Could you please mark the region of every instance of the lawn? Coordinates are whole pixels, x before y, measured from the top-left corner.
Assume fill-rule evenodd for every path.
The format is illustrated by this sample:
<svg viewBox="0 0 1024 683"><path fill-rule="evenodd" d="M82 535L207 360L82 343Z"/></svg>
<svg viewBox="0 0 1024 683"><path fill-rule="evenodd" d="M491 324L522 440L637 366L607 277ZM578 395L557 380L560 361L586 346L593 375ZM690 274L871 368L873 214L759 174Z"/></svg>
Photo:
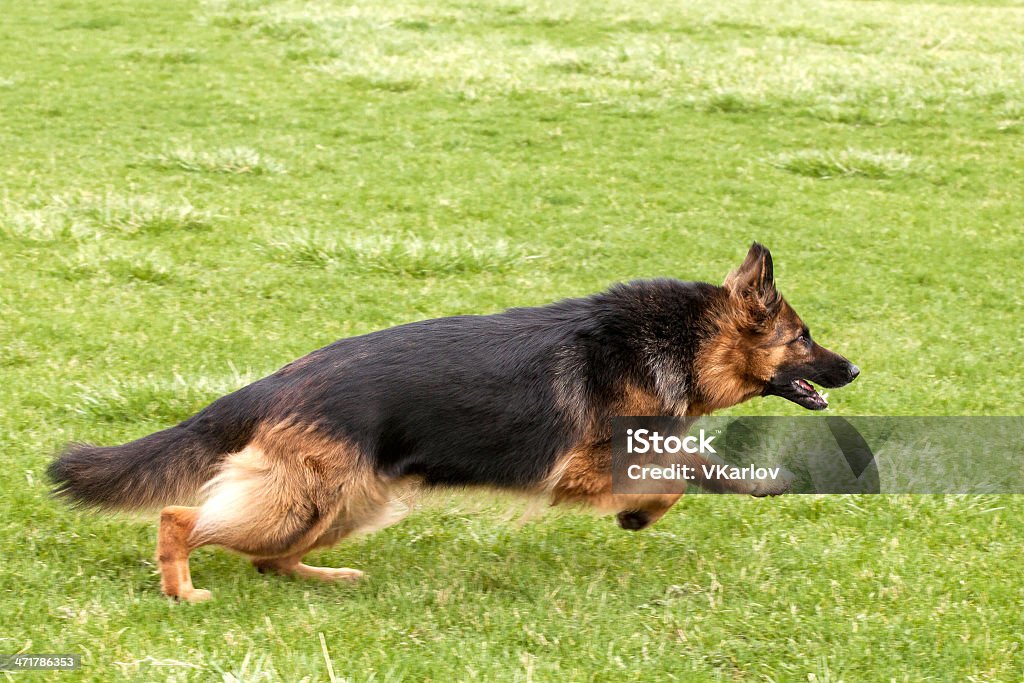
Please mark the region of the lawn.
<svg viewBox="0 0 1024 683"><path fill-rule="evenodd" d="M835 415L1014 415L1022 409L1020 365L1024 237L1024 2L976 2L564 0L182 1L47 1L5 4L0 38L0 653L82 653L83 669L61 678L90 680L605 681L1007 681L1024 679L1020 497L1008 496L795 496L769 500L693 495L648 532L625 533L607 518L556 510L518 524L518 504L477 495L434 500L396 527L316 553L315 563L364 569L369 579L354 587L259 576L242 558L205 548L192 557L196 585L214 591L209 604L174 604L161 596L153 556L156 520L75 512L50 499L43 472L53 452L71 440L116 444L173 424L213 399L337 338L427 317L489 312L597 291L616 281L654 276L720 281L755 238L773 249L778 285L822 341L862 367L861 379L829 397ZM797 415L801 409L778 398L753 401L732 413Z"/></svg>

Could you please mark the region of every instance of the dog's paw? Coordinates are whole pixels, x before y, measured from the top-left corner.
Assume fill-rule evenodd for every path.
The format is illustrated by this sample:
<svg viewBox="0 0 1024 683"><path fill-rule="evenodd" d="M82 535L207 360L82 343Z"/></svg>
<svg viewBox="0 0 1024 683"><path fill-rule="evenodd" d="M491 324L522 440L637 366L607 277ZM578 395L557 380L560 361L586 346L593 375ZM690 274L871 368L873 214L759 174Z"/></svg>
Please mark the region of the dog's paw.
<svg viewBox="0 0 1024 683"><path fill-rule="evenodd" d="M650 514L641 510L627 510L619 512L616 516L618 524L622 529L636 531L643 529L650 524Z"/></svg>
<svg viewBox="0 0 1024 683"><path fill-rule="evenodd" d="M194 589L194 588L188 591L184 591L177 596L176 596L179 601L185 601L191 603L203 602L212 599L212 594L209 590L203 589Z"/></svg>
<svg viewBox="0 0 1024 683"><path fill-rule="evenodd" d="M309 568L317 570L316 574L310 577L329 582L340 581L354 582L361 580L364 576L363 572L359 570L348 568Z"/></svg>
<svg viewBox="0 0 1024 683"><path fill-rule="evenodd" d="M770 479L762 479L754 483L751 495L755 497L761 497L781 495L789 491L792 486L795 477L792 473L781 469L777 477Z"/></svg>

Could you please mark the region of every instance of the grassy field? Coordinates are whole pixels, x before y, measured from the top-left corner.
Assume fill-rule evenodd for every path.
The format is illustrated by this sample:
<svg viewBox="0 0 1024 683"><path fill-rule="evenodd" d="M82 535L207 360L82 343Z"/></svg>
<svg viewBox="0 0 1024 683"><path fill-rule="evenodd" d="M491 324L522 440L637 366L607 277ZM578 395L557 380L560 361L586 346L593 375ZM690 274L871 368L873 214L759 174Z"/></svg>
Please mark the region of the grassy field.
<svg viewBox="0 0 1024 683"><path fill-rule="evenodd" d="M209 401L337 338L432 316L488 312L596 291L617 280L660 275L719 281L756 238L773 248L779 286L823 341L861 365L861 379L831 396L833 414L1020 415L1024 389L1019 371L1024 239L1024 4L1006 2L742 2L443 0L62 2L6 3L0 39L0 652L82 652L84 680L613 681L1018 681L1023 678L1021 500L1014 497L692 497L647 533L625 534L611 520L556 511L519 526L502 503L469 497L427 506L400 525L317 554L316 564L361 567L369 580L350 588L263 577L237 556L205 548L192 559L196 584L215 593L211 603L179 606L161 597L153 560L155 520L100 517L69 510L49 499L43 473L52 453L68 440L120 443L183 419ZM794 415L801 409L780 399L764 399L733 412Z"/></svg>

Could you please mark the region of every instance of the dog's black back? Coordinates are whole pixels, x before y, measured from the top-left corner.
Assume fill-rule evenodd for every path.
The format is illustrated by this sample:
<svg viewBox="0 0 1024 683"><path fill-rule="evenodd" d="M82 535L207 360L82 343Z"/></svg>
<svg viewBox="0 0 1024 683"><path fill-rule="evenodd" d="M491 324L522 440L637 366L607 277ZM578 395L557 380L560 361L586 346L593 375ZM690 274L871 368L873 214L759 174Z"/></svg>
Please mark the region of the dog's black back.
<svg viewBox="0 0 1024 683"><path fill-rule="evenodd" d="M539 308L518 308L494 315L450 317L407 324L336 342L215 403L192 419L221 421L223 413L258 415L258 421L292 419L359 444L381 474L392 477L415 475L432 485L491 485L515 488L532 487L549 472L556 458L578 439L587 419L601 417L582 407L608 405L627 383L653 391L655 358L670 351L683 367L696 350L702 326L694 323L702 316L711 285L666 280L631 283L591 297L566 300Z"/></svg>

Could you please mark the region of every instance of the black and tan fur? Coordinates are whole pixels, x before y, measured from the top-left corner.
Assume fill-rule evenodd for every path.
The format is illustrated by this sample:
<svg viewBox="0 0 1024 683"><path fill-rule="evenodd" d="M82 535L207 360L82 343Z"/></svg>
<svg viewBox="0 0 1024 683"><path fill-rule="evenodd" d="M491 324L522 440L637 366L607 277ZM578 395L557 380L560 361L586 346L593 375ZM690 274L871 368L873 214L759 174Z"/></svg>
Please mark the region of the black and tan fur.
<svg viewBox="0 0 1024 683"><path fill-rule="evenodd" d="M249 556L260 570L331 580L358 578L358 570L308 567L300 559L312 549L333 544L354 531L386 524L397 486L482 486L546 496L553 503L583 504L617 513L622 528L641 529L659 519L678 499L679 495L616 495L611 488L611 417L622 415L700 416L761 395L780 395L813 410L825 403L805 380L832 387L849 383L859 372L850 362L812 342L803 322L775 290L770 252L755 242L740 268L720 286L664 279L621 284L594 296L482 316L463 316L418 322L334 342L215 402L182 423L118 447L70 446L49 468L59 494L84 505L125 509L162 508L157 551L164 593L193 602L210 596L192 585L187 556L197 546L219 545ZM753 482L717 485L760 496L779 492Z"/></svg>

